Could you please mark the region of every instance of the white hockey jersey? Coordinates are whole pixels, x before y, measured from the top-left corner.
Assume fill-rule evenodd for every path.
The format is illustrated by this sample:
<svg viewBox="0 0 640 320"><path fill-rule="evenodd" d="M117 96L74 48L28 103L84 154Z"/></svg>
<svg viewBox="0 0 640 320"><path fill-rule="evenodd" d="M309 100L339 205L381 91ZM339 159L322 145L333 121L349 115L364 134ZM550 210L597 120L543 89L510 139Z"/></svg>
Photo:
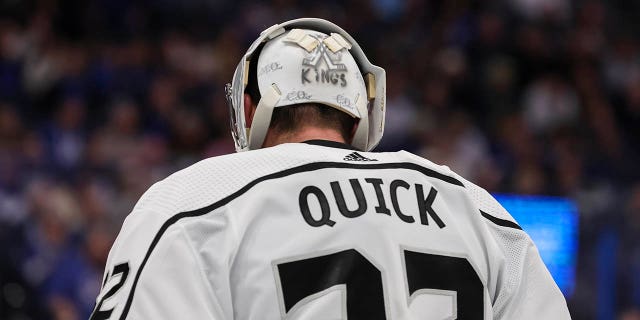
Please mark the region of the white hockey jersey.
<svg viewBox="0 0 640 320"><path fill-rule="evenodd" d="M477 319L570 319L565 300L540 258L536 247L513 219L488 193L444 167L404 151L391 153L358 152L336 143L314 141L309 143L289 143L270 148L206 159L153 185L139 201L126 220L109 254L103 286L91 319Z"/></svg>

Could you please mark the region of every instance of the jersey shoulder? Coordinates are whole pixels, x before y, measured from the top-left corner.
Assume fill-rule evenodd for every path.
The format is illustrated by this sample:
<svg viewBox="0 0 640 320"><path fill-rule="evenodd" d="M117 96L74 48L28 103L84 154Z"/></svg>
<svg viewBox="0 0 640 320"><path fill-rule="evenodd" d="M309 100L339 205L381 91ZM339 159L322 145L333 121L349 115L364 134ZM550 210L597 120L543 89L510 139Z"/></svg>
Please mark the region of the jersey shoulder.
<svg viewBox="0 0 640 320"><path fill-rule="evenodd" d="M469 181L452 170L448 166L442 165L438 165L426 159L406 151L401 151L403 155L423 165L439 172L444 175L449 176L461 182L464 187L466 196L472 201L474 205L478 208L479 214L492 223L501 226L517 229L521 228L507 210L485 189Z"/></svg>
<svg viewBox="0 0 640 320"><path fill-rule="evenodd" d="M176 172L156 183L146 191L134 207L134 212L150 212L161 217L167 217L182 212L193 210L204 207L225 197L260 177L303 163L299 158L287 156L277 150L262 149L253 151L218 156L205 159Z"/></svg>

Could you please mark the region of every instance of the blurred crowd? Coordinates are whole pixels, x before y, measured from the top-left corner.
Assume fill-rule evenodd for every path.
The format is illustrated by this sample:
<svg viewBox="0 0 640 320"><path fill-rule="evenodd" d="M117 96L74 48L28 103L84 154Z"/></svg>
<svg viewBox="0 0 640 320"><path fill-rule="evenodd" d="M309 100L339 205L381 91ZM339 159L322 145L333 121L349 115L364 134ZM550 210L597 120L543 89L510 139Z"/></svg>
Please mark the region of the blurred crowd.
<svg viewBox="0 0 640 320"><path fill-rule="evenodd" d="M346 0L275 0L255 2L242 0L68 0L0 1L0 319L88 319L100 286L107 253L123 221L141 194L154 182L205 157L234 152L223 91L245 49L263 28L291 18L312 16L329 19L353 34L373 62L387 69L388 105L386 133L377 151L404 149L445 165L492 192L568 196L577 202L580 214L580 236L576 287L568 300L574 319L640 319L640 41L640 1L507 0L495 1Z"/></svg>

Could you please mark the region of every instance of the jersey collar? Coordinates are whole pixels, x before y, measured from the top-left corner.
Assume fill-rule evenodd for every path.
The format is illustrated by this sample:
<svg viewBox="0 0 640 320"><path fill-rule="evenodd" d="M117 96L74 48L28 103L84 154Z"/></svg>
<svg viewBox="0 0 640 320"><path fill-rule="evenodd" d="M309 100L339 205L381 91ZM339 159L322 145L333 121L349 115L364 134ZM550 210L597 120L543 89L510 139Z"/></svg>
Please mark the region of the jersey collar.
<svg viewBox="0 0 640 320"><path fill-rule="evenodd" d="M314 140L308 140L303 142L303 143L328 147L344 149L353 150L357 150L357 149L350 145L334 141L317 139L312 139Z"/></svg>

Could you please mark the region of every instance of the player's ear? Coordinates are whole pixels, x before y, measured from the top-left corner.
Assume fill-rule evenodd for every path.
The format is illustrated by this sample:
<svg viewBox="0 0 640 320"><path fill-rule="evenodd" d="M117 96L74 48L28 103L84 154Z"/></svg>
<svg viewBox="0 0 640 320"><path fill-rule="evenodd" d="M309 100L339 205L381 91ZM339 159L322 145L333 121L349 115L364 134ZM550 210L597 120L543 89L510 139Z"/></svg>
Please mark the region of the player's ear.
<svg viewBox="0 0 640 320"><path fill-rule="evenodd" d="M257 107L250 97L250 95L245 93L244 96L244 110L246 127L251 127L252 121Z"/></svg>

